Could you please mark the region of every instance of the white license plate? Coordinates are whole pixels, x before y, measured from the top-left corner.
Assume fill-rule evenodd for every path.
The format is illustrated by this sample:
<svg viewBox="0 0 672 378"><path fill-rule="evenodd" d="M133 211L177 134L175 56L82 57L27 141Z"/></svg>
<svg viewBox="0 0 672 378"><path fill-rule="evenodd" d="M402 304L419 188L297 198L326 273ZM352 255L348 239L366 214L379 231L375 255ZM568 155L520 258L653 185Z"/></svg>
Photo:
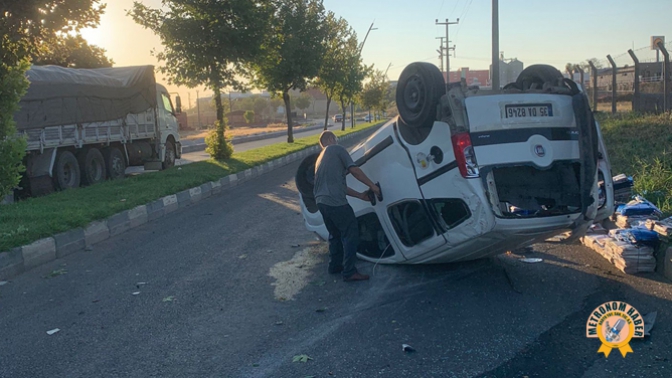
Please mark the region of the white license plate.
<svg viewBox="0 0 672 378"><path fill-rule="evenodd" d="M551 104L523 104L521 105L505 105L505 118L519 118L542 117L553 117L553 109Z"/></svg>

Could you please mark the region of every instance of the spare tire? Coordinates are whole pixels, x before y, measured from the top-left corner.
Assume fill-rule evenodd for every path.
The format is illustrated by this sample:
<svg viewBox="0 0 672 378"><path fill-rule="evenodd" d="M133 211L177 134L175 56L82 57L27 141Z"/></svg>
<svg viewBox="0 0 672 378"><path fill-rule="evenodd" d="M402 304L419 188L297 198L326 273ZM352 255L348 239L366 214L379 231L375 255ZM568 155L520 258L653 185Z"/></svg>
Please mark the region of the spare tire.
<svg viewBox="0 0 672 378"><path fill-rule="evenodd" d="M446 87L443 75L435 65L423 62L415 62L407 66L401 73L396 90L396 102L400 117L404 124L414 128L427 127L431 127L436 119L437 109L440 99L446 92Z"/></svg>
<svg viewBox="0 0 672 378"><path fill-rule="evenodd" d="M543 85L547 83L552 86L561 86L564 77L560 71L553 66L541 64L532 65L524 69L518 77L514 86L521 90L529 90L535 83L537 89L542 89Z"/></svg>
<svg viewBox="0 0 672 378"><path fill-rule="evenodd" d="M313 192L315 180L315 166L320 153L314 153L305 158L301 163L298 169L295 177L295 181L297 188L301 194L304 204L309 212L314 213L318 211Z"/></svg>

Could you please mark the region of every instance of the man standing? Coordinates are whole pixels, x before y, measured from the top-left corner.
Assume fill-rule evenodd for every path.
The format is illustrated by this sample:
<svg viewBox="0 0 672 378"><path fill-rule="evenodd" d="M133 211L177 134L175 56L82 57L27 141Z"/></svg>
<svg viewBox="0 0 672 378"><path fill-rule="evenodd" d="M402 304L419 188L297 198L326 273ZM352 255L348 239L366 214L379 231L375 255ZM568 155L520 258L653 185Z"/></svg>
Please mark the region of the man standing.
<svg viewBox="0 0 672 378"><path fill-rule="evenodd" d="M321 153L316 161L314 195L319 210L323 217L326 227L329 232L329 273L342 273L344 281L357 281L368 280L369 276L358 272L355 266L356 254L359 241L359 231L357 221L353 210L346 200L347 195L367 201L368 197L366 193L360 193L346 186L346 176L349 172L359 181L366 185L379 197L380 189L364 173L354 162L346 149L338 144L336 135L330 131L324 131L320 136Z"/></svg>

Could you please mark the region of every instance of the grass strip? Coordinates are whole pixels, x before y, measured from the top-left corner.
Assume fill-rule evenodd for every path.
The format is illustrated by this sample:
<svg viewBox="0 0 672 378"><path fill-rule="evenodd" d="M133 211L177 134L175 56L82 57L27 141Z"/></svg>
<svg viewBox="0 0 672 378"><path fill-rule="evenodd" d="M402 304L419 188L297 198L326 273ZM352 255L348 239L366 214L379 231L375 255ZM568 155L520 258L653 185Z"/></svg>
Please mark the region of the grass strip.
<svg viewBox="0 0 672 378"><path fill-rule="evenodd" d="M655 204L667 216L672 215L672 153L672 114L644 115L631 112L612 114L598 113L597 119L600 124L612 168L614 174L624 173L634 178L634 192L640 194Z"/></svg>
<svg viewBox="0 0 672 378"><path fill-rule="evenodd" d="M276 159L318 144L318 135L296 139L293 144L281 143L233 154L232 158L222 161L209 160L176 167L163 171L150 173L129 177L123 180L109 181L88 187L68 190L7 205L0 206L0 251L5 251L58 233L85 226L93 221L104 219L115 214L179 192ZM335 131L335 135L342 136L382 124L382 122L362 124L353 129L348 128L344 131Z"/></svg>

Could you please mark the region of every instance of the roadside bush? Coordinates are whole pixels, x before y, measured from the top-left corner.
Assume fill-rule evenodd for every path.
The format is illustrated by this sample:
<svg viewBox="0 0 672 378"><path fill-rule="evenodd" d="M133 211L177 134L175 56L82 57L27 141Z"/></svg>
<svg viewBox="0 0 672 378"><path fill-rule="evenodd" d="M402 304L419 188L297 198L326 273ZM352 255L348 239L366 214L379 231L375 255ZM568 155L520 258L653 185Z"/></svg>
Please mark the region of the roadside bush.
<svg viewBox="0 0 672 378"><path fill-rule="evenodd" d="M243 116L247 123L248 124L250 124L254 122L255 118L255 112L250 110L249 110L245 112Z"/></svg>
<svg viewBox="0 0 672 378"><path fill-rule="evenodd" d="M215 124L215 129L211 131L205 138L206 148L206 152L213 158L217 160L222 160L229 159L233 153L233 147L230 141L226 140L224 135L225 127L223 123L217 121Z"/></svg>
<svg viewBox="0 0 672 378"><path fill-rule="evenodd" d="M672 114L646 115L631 112L613 115L605 114L598 114L597 118L600 123L612 169L613 174L624 173L633 177L635 193L640 194L658 206L661 211L668 216L672 214L672 156L669 151L672 145L672 135L669 131L672 127Z"/></svg>
<svg viewBox="0 0 672 378"><path fill-rule="evenodd" d="M29 85L23 73L28 69L28 62L24 61L17 66L9 66L4 63L0 63L0 199L11 192L19 183L21 173L24 169L22 162L26 147L26 142L24 138L18 137L13 117L18 108L20 99Z"/></svg>

